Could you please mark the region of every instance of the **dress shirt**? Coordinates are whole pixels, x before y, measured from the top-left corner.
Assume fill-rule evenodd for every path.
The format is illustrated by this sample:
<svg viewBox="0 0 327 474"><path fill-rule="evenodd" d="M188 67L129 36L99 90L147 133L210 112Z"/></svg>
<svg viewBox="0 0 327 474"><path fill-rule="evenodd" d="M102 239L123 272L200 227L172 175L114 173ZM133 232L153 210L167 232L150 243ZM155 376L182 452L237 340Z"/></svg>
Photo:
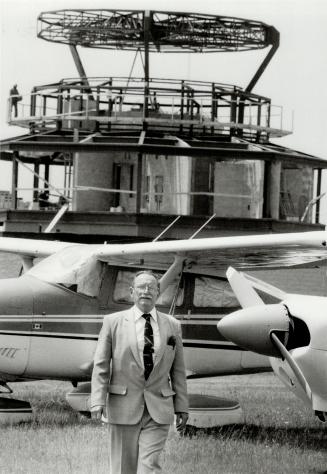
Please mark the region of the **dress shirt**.
<svg viewBox="0 0 327 474"><path fill-rule="evenodd" d="M140 359L143 365L144 337L145 319L142 317L144 313L137 306L133 306L136 334L138 348ZM151 314L150 320L153 332L153 339L154 343L153 350L154 348L153 358L153 362L154 362L159 349L160 344L160 340L159 327L157 317L157 313L154 307L149 314Z"/></svg>

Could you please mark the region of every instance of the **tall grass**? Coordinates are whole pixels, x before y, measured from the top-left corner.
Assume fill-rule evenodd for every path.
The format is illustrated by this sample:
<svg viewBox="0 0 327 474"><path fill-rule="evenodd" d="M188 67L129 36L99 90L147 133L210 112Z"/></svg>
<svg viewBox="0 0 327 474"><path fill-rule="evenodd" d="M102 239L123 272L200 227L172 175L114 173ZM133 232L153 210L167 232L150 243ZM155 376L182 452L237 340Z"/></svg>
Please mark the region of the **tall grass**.
<svg viewBox="0 0 327 474"><path fill-rule="evenodd" d="M229 377L191 381L189 385L191 392L213 394L239 399L245 413L245 423L240 425L190 431L187 436L181 437L171 429L163 457L164 473L181 474L202 473L245 474L324 473L327 469L327 428L316 420L311 412L279 383L272 373L251 376ZM24 424L0 427L0 473L44 474L49 473L76 473L104 474L109 472L108 462L107 427L89 420L73 412L67 404L63 395L72 388L69 383L44 381L11 385L15 390L15 398L29 400L34 408L33 421Z"/></svg>

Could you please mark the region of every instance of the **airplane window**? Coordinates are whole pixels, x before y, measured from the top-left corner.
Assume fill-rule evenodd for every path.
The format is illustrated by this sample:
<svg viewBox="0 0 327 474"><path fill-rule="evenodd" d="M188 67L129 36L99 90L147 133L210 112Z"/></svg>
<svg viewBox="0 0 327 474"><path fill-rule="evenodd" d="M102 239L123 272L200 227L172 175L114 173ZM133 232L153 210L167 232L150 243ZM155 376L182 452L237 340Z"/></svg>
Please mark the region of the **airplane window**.
<svg viewBox="0 0 327 474"><path fill-rule="evenodd" d="M130 287L134 274L139 270L131 271L119 270L117 274L116 282L114 290L113 299L117 302L123 303L134 304L130 293ZM172 304L175 294L176 290L176 286L180 280L176 278L166 289L159 297L157 301L157 305L168 306ZM184 288L179 288L176 304L178 306L182 305L184 294ZM163 272L155 272L159 275Z"/></svg>
<svg viewBox="0 0 327 474"><path fill-rule="evenodd" d="M39 279L46 282L58 284L82 294L93 297L98 296L102 277L103 266L97 259L92 256L92 250L82 245L72 245L42 260L26 273Z"/></svg>
<svg viewBox="0 0 327 474"><path fill-rule="evenodd" d="M136 272L130 271L118 271L116 280L114 290L113 298L115 302L133 304L133 301L130 292L130 288L133 277Z"/></svg>
<svg viewBox="0 0 327 474"><path fill-rule="evenodd" d="M228 282L224 280L201 276L202 277L196 277L195 280L193 303L195 307L235 307L240 306Z"/></svg>

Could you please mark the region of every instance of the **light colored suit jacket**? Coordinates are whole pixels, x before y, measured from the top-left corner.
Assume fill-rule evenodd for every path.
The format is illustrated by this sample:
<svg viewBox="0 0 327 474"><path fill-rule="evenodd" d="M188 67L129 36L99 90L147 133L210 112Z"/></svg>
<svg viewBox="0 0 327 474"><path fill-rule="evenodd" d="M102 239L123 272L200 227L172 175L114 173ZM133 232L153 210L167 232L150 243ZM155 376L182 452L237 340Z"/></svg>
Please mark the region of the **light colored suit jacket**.
<svg viewBox="0 0 327 474"><path fill-rule="evenodd" d="M160 345L154 362L154 366L149 378L145 381L143 363L140 358L137 343L133 307L132 309L105 316L99 337L94 359L94 367L92 377L91 408L97 406L105 406L108 397L108 418L110 423L117 424L135 424L139 422L142 416L145 403L151 417L159 424L172 424L175 412L188 412L188 402L182 340L180 323L171 316L157 311L160 339ZM175 342L175 346L167 344L169 340Z"/></svg>

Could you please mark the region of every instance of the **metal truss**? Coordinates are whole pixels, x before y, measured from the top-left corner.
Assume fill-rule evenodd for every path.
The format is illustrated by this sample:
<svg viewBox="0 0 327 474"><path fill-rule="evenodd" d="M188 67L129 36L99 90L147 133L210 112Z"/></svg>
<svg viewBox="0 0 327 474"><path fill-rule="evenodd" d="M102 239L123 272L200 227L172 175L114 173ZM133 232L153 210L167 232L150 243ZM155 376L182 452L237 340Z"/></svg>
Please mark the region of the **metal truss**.
<svg viewBox="0 0 327 474"><path fill-rule="evenodd" d="M148 12L137 10L130 11L122 10L60 10L41 13L38 18L38 36L48 41L92 48L121 49L132 50L144 49L145 43L149 51L172 52L201 52L220 51L224 52L260 49L278 42L278 32L272 27L261 22L237 18L204 14L154 11ZM145 21L146 14L149 20Z"/></svg>

